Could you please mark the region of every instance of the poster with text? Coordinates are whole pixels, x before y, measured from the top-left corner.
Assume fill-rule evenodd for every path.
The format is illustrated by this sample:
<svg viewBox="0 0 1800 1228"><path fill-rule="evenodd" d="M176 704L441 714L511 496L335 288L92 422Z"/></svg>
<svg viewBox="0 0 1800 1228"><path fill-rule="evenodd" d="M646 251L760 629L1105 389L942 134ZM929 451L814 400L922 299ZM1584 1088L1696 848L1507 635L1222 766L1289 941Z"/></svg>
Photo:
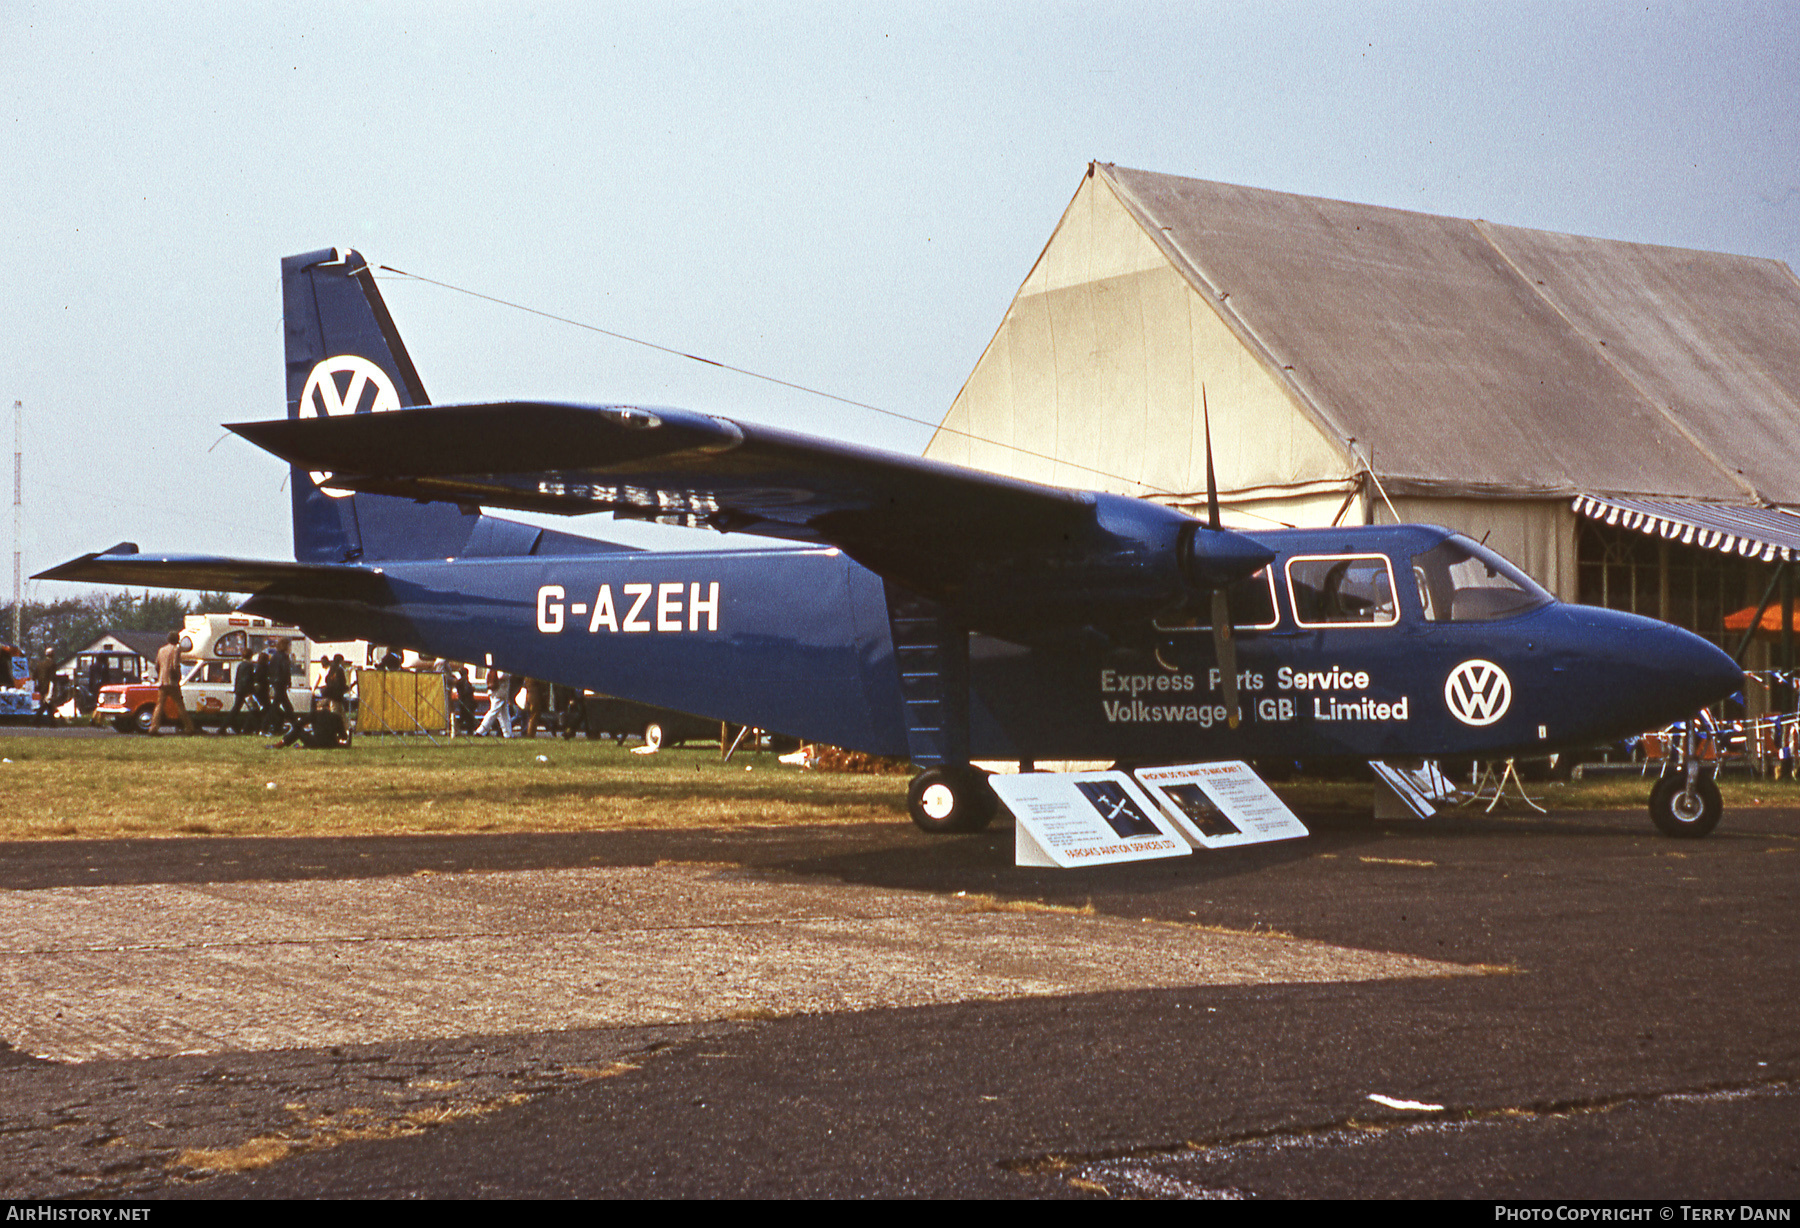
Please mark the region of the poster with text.
<svg viewBox="0 0 1800 1228"><path fill-rule="evenodd" d="M1111 771L1072 773L1026 773L994 776L988 782L1015 818L1016 864L1070 867L1186 855L1191 851L1189 843L1127 774Z"/></svg>
<svg viewBox="0 0 1800 1228"><path fill-rule="evenodd" d="M1192 844L1211 849L1305 837L1308 830L1251 768L1242 761L1220 762L1136 769L1135 776L1159 807Z"/></svg>

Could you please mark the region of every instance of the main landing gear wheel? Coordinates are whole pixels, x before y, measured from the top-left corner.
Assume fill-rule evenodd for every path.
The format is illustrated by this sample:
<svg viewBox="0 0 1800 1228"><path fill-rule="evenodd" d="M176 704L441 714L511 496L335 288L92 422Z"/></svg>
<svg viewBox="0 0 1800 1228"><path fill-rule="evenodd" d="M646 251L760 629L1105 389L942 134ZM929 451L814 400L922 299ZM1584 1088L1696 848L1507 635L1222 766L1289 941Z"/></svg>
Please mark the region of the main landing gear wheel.
<svg viewBox="0 0 1800 1228"><path fill-rule="evenodd" d="M645 747L653 751L660 750L664 743L665 737L665 732L662 725L656 721L647 724L643 732L643 743Z"/></svg>
<svg viewBox="0 0 1800 1228"><path fill-rule="evenodd" d="M986 774L975 768L930 768L919 773L910 784L908 798L909 813L915 825L928 834L957 834L979 831L987 827L994 817L998 802L986 780Z"/></svg>
<svg viewBox="0 0 1800 1228"><path fill-rule="evenodd" d="M1649 807L1652 820L1659 831L1668 836L1679 838L1698 838L1706 836L1716 827L1722 815L1722 801L1717 785L1710 776L1703 776L1695 781L1691 794L1684 788L1685 780L1681 775L1667 775L1659 778L1651 793Z"/></svg>

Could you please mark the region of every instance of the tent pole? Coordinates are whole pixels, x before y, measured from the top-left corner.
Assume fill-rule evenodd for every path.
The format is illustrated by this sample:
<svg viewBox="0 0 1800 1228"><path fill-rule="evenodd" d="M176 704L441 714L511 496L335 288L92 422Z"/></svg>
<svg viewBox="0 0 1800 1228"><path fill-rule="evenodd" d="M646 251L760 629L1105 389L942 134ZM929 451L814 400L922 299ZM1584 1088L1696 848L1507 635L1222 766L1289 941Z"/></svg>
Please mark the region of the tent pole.
<svg viewBox="0 0 1800 1228"><path fill-rule="evenodd" d="M1732 655L1734 660L1741 668L1744 654L1761 622L1778 584L1784 577L1789 566L1789 562L1784 559L1772 574L1753 617ZM1791 610L1785 619L1791 623Z"/></svg>
<svg viewBox="0 0 1800 1228"><path fill-rule="evenodd" d="M1781 601L1783 610L1782 622L1783 667L1787 676L1789 704L1784 707L1791 707L1793 703L1792 678L1795 662L1793 608L1794 591L1791 569L1784 564Z"/></svg>

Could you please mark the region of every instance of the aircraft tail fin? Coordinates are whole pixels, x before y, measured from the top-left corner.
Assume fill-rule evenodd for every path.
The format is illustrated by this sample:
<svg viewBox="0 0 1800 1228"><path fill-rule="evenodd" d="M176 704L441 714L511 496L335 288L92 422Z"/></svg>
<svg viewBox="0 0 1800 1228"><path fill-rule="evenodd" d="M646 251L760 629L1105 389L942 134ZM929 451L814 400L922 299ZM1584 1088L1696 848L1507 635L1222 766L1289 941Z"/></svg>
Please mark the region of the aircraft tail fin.
<svg viewBox="0 0 1800 1228"><path fill-rule="evenodd" d="M430 401L374 281L373 270L357 251L325 249L282 259L282 275L288 418L322 417L428 405ZM336 563L364 560L462 556L482 516L451 504L421 504L405 499L333 489L329 474L295 469L292 473L295 558L299 561Z"/></svg>

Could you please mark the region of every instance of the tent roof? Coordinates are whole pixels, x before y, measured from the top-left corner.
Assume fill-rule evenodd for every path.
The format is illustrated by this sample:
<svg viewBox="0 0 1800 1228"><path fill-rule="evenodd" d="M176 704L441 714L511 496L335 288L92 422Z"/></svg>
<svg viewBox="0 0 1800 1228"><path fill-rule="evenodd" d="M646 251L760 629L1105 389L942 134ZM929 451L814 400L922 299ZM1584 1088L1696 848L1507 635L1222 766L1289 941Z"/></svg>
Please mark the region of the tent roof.
<svg viewBox="0 0 1800 1228"><path fill-rule="evenodd" d="M1800 505L1800 280L1780 261L1565 235L1242 187L1099 164L1094 168L1175 265L1329 436L1363 453L1391 493L1458 496L1610 495Z"/></svg>
<svg viewBox="0 0 1800 1228"><path fill-rule="evenodd" d="M1770 561L1800 558L1800 514L1779 508L1728 506L1690 502L1581 496L1574 501L1575 513L1608 525L1614 525L1685 544Z"/></svg>

